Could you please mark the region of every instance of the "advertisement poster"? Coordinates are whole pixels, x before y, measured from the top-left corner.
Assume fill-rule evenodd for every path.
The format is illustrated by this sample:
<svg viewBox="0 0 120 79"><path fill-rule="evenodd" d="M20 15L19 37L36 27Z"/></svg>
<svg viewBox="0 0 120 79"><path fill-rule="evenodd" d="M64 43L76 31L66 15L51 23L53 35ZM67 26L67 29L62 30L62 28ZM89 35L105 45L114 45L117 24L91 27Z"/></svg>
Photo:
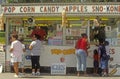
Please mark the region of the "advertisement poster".
<svg viewBox="0 0 120 79"><path fill-rule="evenodd" d="M120 60L119 62L120 52L119 47L111 47L110 52L110 57L111 61L109 61L109 72L110 76L116 75L114 76L120 75Z"/></svg>
<svg viewBox="0 0 120 79"><path fill-rule="evenodd" d="M66 73L66 64L64 63L53 63L51 66L51 74L53 75L57 75L57 74L61 75L65 75Z"/></svg>

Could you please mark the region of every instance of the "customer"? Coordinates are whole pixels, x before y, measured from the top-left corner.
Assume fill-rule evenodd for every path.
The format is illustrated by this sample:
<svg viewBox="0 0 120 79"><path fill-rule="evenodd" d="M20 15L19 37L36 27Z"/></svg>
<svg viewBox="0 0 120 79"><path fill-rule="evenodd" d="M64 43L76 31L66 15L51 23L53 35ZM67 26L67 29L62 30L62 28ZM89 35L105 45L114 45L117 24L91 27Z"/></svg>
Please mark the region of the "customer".
<svg viewBox="0 0 120 79"><path fill-rule="evenodd" d="M29 48L31 51L31 55L32 69L32 75L40 75L40 63L39 65L40 54L41 50L39 49L41 49L41 45L42 45L40 40L38 39L40 38L39 35L35 34L34 36L33 34L32 40L33 40L30 45ZM37 72L35 74L35 69L37 69Z"/></svg>
<svg viewBox="0 0 120 79"><path fill-rule="evenodd" d="M45 30L44 30L40 27L39 26L35 26L35 27L32 32L31 35L31 37L36 34L37 36L38 34L40 38L38 38L42 41L45 40L46 34Z"/></svg>
<svg viewBox="0 0 120 79"><path fill-rule="evenodd" d="M15 73L14 77L19 77L18 73L19 71L18 66L19 64L22 60L22 55L23 51L22 44L21 42L16 39L18 39L18 35L14 34L16 35L13 34L11 37L12 42L10 48L10 52L13 53L13 64Z"/></svg>
<svg viewBox="0 0 120 79"><path fill-rule="evenodd" d="M94 69L94 74L97 75L98 74L99 64L99 57L98 50L96 49L92 52L94 52L93 59L94 59L93 63Z"/></svg>
<svg viewBox="0 0 120 79"><path fill-rule="evenodd" d="M104 41L100 41L100 43L98 49L99 54L100 64L101 71L100 76L106 76L107 74L106 75L107 69L107 60L108 62L107 57L105 45L105 42Z"/></svg>
<svg viewBox="0 0 120 79"><path fill-rule="evenodd" d="M80 71L83 71L85 76L86 74L86 59L88 54L87 49L90 47L87 39L87 34L84 33L80 35L83 36L78 40L75 47L76 49L77 63L77 76L80 76Z"/></svg>
<svg viewBox="0 0 120 79"><path fill-rule="evenodd" d="M107 41L105 41L105 45L107 57L107 63L106 61L107 64L106 73L107 77L109 72L108 64L110 57L110 49L109 42Z"/></svg>
<svg viewBox="0 0 120 79"><path fill-rule="evenodd" d="M25 54L25 45L23 44L24 38L21 37L19 40L22 44L23 51L22 56L22 62L19 63L19 68L21 71L20 75L24 75L25 71L24 73L24 67L25 57L24 52Z"/></svg>

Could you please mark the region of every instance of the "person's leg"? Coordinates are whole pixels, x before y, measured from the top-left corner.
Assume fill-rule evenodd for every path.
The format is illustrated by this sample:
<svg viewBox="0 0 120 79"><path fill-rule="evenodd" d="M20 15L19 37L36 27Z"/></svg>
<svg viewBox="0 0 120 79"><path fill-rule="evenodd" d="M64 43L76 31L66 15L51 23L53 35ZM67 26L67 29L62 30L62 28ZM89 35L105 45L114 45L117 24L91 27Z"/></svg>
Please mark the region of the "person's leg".
<svg viewBox="0 0 120 79"><path fill-rule="evenodd" d="M108 69L107 71L108 67L108 60L105 60L105 76L109 75L108 74Z"/></svg>
<svg viewBox="0 0 120 79"><path fill-rule="evenodd" d="M77 76L80 76L81 64L81 56L80 55L81 51L80 50L76 50L76 54L77 66Z"/></svg>
<svg viewBox="0 0 120 79"><path fill-rule="evenodd" d="M18 62L14 62L14 70L16 74L17 76L18 74L19 69L18 71L18 65L19 63Z"/></svg>
<svg viewBox="0 0 120 79"><path fill-rule="evenodd" d="M86 72L86 61L87 55L85 51L82 51L81 56L81 69L84 73L84 75L88 74Z"/></svg>
<svg viewBox="0 0 120 79"><path fill-rule="evenodd" d="M13 64L14 68L14 70L16 74L15 73L14 77L18 77L19 73L19 62L21 62L21 56L16 56L18 57L14 56L13 57L14 66Z"/></svg>
<svg viewBox="0 0 120 79"><path fill-rule="evenodd" d="M105 60L101 60L101 64L102 72L102 76L105 76L106 74L106 65Z"/></svg>
<svg viewBox="0 0 120 79"><path fill-rule="evenodd" d="M96 72L97 75L98 73L99 65L99 61L97 61Z"/></svg>
<svg viewBox="0 0 120 79"><path fill-rule="evenodd" d="M16 60L18 63L17 62L18 74L20 76L22 75L20 74L22 71L22 55L20 55L15 58L18 60Z"/></svg>
<svg viewBox="0 0 120 79"><path fill-rule="evenodd" d="M109 71L108 64L109 59L108 61L107 59L106 64L106 73L108 76Z"/></svg>
<svg viewBox="0 0 120 79"><path fill-rule="evenodd" d="M39 62L40 56L36 56L36 68L37 70L36 75L40 75L40 63Z"/></svg>
<svg viewBox="0 0 120 79"><path fill-rule="evenodd" d="M94 61L94 65L95 71L94 69L94 74L98 74L99 62L98 61Z"/></svg>
<svg viewBox="0 0 120 79"><path fill-rule="evenodd" d="M96 67L96 72L94 73L98 74L98 67Z"/></svg>
<svg viewBox="0 0 120 79"><path fill-rule="evenodd" d="M94 67L94 74L96 74L96 63L95 59L93 63Z"/></svg>
<svg viewBox="0 0 120 79"><path fill-rule="evenodd" d="M21 66L19 68L20 72L19 70L20 73L24 73L24 68L25 67Z"/></svg>
<svg viewBox="0 0 120 79"><path fill-rule="evenodd" d="M35 61L36 61L34 56L31 56L31 60L32 66L32 74L35 75Z"/></svg>
<svg viewBox="0 0 120 79"><path fill-rule="evenodd" d="M22 73L24 73L24 68L21 69Z"/></svg>
<svg viewBox="0 0 120 79"><path fill-rule="evenodd" d="M99 65L99 70L98 71L100 72L98 72L100 76L102 76L103 70L103 63L102 58L100 58Z"/></svg>
<svg viewBox="0 0 120 79"><path fill-rule="evenodd" d="M21 61L18 65L19 71L20 74L22 70L21 65Z"/></svg>
<svg viewBox="0 0 120 79"><path fill-rule="evenodd" d="M39 62L40 56L36 56L36 62L37 72L40 72L40 63Z"/></svg>
<svg viewBox="0 0 120 79"><path fill-rule="evenodd" d="M23 53L22 58L21 67L21 71L23 74L24 72L25 74L24 69L25 57Z"/></svg>

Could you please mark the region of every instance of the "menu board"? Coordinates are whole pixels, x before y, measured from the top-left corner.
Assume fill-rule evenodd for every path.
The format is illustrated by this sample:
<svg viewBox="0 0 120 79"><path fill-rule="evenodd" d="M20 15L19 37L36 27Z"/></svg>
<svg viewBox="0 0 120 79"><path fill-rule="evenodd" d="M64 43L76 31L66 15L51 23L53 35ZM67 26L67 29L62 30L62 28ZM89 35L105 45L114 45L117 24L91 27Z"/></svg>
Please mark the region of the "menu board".
<svg viewBox="0 0 120 79"><path fill-rule="evenodd" d="M74 45L79 38L80 38L82 33L86 33L86 29L80 28L66 28L66 35L65 33L66 37L65 40L66 38L66 45Z"/></svg>

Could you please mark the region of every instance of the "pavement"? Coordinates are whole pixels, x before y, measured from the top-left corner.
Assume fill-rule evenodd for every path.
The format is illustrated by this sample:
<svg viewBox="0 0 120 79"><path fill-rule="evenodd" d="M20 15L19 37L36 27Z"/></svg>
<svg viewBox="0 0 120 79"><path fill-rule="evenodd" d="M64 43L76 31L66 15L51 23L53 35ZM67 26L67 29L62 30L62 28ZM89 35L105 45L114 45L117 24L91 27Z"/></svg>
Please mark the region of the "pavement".
<svg viewBox="0 0 120 79"><path fill-rule="evenodd" d="M26 73L22 78L17 78L20 79L120 79L120 76L116 76L112 77L114 76L110 77L103 77L91 75L86 76L86 77L82 75L79 77L74 74L60 75L56 75L44 74L46 73L39 75L41 76L31 76L31 74L30 73ZM0 79L18 79L14 77L14 73L6 72L8 73L4 72L6 73L0 73Z"/></svg>

